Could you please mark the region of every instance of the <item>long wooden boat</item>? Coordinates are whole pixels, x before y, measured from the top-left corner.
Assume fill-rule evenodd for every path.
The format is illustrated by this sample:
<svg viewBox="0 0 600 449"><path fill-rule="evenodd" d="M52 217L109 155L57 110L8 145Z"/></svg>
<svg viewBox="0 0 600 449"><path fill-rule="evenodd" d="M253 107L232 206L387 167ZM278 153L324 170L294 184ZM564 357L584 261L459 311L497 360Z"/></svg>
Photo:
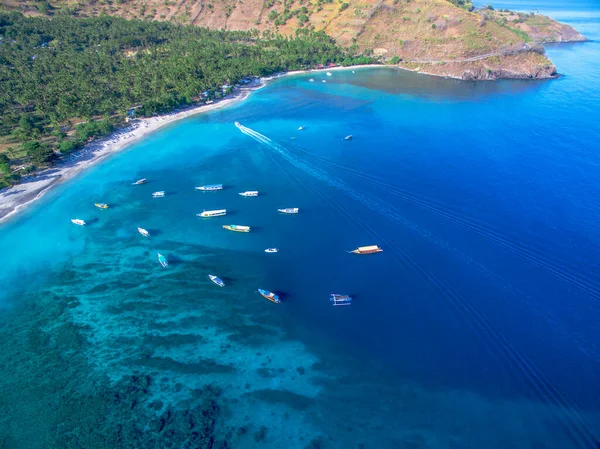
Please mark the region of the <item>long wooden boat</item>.
<svg viewBox="0 0 600 449"><path fill-rule="evenodd" d="M196 190L205 191L212 191L221 190L223 189L223 185L221 184L215 184L211 185L207 185L195 187Z"/></svg>
<svg viewBox="0 0 600 449"><path fill-rule="evenodd" d="M335 294L331 294L330 296L330 300L333 304L333 306L344 306L351 305L352 299L352 297L345 295Z"/></svg>
<svg viewBox="0 0 600 449"><path fill-rule="evenodd" d="M298 214L299 210L299 208L295 207L293 208L284 208L278 209L277 208L278 212L286 214Z"/></svg>
<svg viewBox="0 0 600 449"><path fill-rule="evenodd" d="M279 296L276 294L262 289L258 289L258 292L264 297L270 301L277 303L277 304L281 302Z"/></svg>
<svg viewBox="0 0 600 449"><path fill-rule="evenodd" d="M108 209L108 204L104 203L96 203L94 204L97 208L102 209Z"/></svg>
<svg viewBox="0 0 600 449"><path fill-rule="evenodd" d="M210 211L205 210L201 213L197 214L197 216L204 217L213 217L222 216L226 215L226 209L223 209L219 210L208 210Z"/></svg>
<svg viewBox="0 0 600 449"><path fill-rule="evenodd" d="M224 225L223 227L224 229L236 232L250 232L250 228L249 226L235 225Z"/></svg>
<svg viewBox="0 0 600 449"><path fill-rule="evenodd" d="M384 251L377 245L372 245L368 246L363 246L349 252L356 254L371 254L380 252Z"/></svg>

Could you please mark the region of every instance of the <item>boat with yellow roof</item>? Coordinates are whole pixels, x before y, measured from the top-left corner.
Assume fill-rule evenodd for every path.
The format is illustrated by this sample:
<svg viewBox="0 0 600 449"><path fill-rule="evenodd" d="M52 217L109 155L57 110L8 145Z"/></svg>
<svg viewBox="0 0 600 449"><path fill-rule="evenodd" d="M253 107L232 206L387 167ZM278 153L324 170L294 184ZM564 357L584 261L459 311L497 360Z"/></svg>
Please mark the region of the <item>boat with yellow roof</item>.
<svg viewBox="0 0 600 449"><path fill-rule="evenodd" d="M234 232L250 232L250 228L249 226L235 225L224 225L223 228Z"/></svg>
<svg viewBox="0 0 600 449"><path fill-rule="evenodd" d="M108 204L104 203L94 203L95 207L102 209L108 209Z"/></svg>

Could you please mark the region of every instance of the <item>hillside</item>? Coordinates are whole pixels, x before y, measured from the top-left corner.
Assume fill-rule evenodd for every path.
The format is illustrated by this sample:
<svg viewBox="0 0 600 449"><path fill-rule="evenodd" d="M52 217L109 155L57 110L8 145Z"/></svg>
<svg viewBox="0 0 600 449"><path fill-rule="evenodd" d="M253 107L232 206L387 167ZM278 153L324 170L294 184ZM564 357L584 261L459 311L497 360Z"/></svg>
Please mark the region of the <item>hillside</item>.
<svg viewBox="0 0 600 449"><path fill-rule="evenodd" d="M18 9L29 15L67 13L81 16L114 15L126 18L137 18L197 25L212 29L272 31L291 36L300 28L324 31L342 45L348 47L356 45L360 51L378 56L401 67L422 72L465 79L525 78L548 78L556 75L556 69L544 54L543 48L535 43L585 39L572 28L541 15L528 15L487 9L473 12L467 11L473 6L468 2L441 0L84 0L55 0L38 2L6 0L4 7ZM467 4L466 8L457 7L455 3Z"/></svg>

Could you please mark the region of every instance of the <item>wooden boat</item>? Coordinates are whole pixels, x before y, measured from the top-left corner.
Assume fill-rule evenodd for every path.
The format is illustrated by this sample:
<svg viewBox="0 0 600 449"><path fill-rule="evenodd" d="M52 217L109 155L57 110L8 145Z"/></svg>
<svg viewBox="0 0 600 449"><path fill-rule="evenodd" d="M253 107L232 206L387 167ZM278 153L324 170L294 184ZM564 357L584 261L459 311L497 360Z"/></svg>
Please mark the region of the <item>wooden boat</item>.
<svg viewBox="0 0 600 449"><path fill-rule="evenodd" d="M384 251L377 245L372 245L368 246L358 247L357 249L350 251L351 253L358 254L371 254L380 252Z"/></svg>
<svg viewBox="0 0 600 449"><path fill-rule="evenodd" d="M279 296L272 292L267 291L262 289L258 289L258 291L262 296L271 301L275 303L279 303L281 302Z"/></svg>
<svg viewBox="0 0 600 449"><path fill-rule="evenodd" d="M195 215L202 217L211 217L222 216L226 215L226 209L221 209L223 210L211 210L207 211L205 210L201 213Z"/></svg>
<svg viewBox="0 0 600 449"><path fill-rule="evenodd" d="M167 259L162 255L159 253L158 252L158 257L159 263L164 267L162 268L166 268L168 265Z"/></svg>
<svg viewBox="0 0 600 449"><path fill-rule="evenodd" d="M221 184L215 184L211 185L207 185L195 187L196 190L205 191L212 191L221 190L223 189L223 185Z"/></svg>
<svg viewBox="0 0 600 449"><path fill-rule="evenodd" d="M109 206L105 203L94 203L95 207L102 209L108 209Z"/></svg>
<svg viewBox="0 0 600 449"><path fill-rule="evenodd" d="M299 208L295 207L297 208L286 208L278 209L278 212L286 214L296 214L299 212Z"/></svg>
<svg viewBox="0 0 600 449"><path fill-rule="evenodd" d="M211 281L220 287L224 287L225 285L223 281L218 277L215 275L209 274L208 276Z"/></svg>
<svg viewBox="0 0 600 449"><path fill-rule="evenodd" d="M146 178L143 178L131 184L134 185L139 185L144 184L148 181L147 180Z"/></svg>
<svg viewBox="0 0 600 449"><path fill-rule="evenodd" d="M146 230L142 228L138 227L137 229L140 234L145 237L147 237L149 236L149 232Z"/></svg>
<svg viewBox="0 0 600 449"><path fill-rule="evenodd" d="M236 232L250 232L250 228L249 226L235 225L224 225L223 227L224 229Z"/></svg>
<svg viewBox="0 0 600 449"><path fill-rule="evenodd" d="M83 226L87 223L84 220L80 219L71 219L71 222L75 224L81 226Z"/></svg>
<svg viewBox="0 0 600 449"><path fill-rule="evenodd" d="M351 305L352 299L353 298L347 295L331 294L330 296L330 300L333 304L333 306L344 306Z"/></svg>
<svg viewBox="0 0 600 449"><path fill-rule="evenodd" d="M240 196L249 197L254 197L258 196L258 191L247 191L243 192L240 192L239 194Z"/></svg>

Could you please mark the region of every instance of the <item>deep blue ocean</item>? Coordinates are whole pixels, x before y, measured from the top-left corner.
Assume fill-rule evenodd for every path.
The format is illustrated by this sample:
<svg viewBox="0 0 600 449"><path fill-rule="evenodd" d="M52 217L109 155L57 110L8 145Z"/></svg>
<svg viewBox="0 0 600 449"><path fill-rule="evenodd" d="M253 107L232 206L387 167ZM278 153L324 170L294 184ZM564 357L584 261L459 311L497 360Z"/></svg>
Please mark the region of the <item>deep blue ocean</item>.
<svg viewBox="0 0 600 449"><path fill-rule="evenodd" d="M185 410L198 390L210 385L220 389L220 411L213 433L233 448L385 448L422 449L600 448L600 71L600 4L589 0L547 1L495 1L494 7L540 11L572 25L592 41L547 46L547 53L563 77L549 81L460 82L380 67L281 77L233 107L174 123L58 188L0 228L2 331L6 371L0 379L0 448L47 447L58 430L48 422L66 396L89 395L103 378L110 385L131 374L151 376L144 411ZM61 351L50 365L30 363L32 342ZM331 292L353 295L352 307L332 307L328 298ZM376 243L384 252L359 257L346 251ZM282 304L269 303L256 292L257 287L279 292ZM226 207L228 216L201 220L197 212ZM223 224L251 225L249 234L226 232ZM199 192L194 186L223 182L222 192ZM218 274L227 284L222 290L209 282L208 273ZM299 215L278 215L280 207L300 207ZM67 380L57 374L72 368L77 360L84 360ZM158 251L171 262L165 270L157 262ZM239 197L244 190L259 190L257 198ZM85 228L72 225L71 217L87 220ZM53 331L74 325L78 335ZM145 240L135 228L147 228L152 236ZM108 211L94 208L96 201L110 204ZM28 381L36 369L44 383ZM166 198L152 199L155 190L165 190ZM264 254L266 247L279 247L278 254ZM87 447L73 439L68 447ZM142 176L149 184L132 186ZM249 129L241 133L235 120Z"/></svg>

